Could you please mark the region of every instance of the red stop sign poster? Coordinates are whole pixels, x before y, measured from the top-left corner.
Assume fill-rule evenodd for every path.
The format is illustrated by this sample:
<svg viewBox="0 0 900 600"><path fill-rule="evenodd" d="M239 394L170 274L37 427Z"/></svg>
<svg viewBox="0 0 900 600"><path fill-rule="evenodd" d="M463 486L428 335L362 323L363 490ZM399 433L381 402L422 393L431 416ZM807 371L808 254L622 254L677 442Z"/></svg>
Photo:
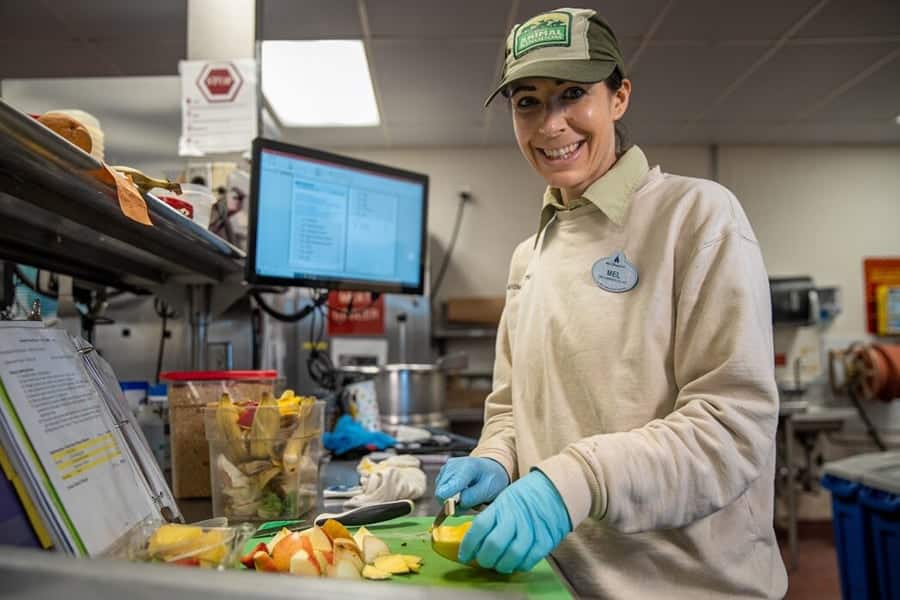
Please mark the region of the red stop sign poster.
<svg viewBox="0 0 900 600"><path fill-rule="evenodd" d="M328 335L353 335L364 336L383 335L385 331L384 316L384 297L380 296L373 302L371 292L331 291L328 297Z"/></svg>
<svg viewBox="0 0 900 600"><path fill-rule="evenodd" d="M229 62L222 63L208 63L201 71L196 83L203 97L209 102L232 102L236 97L243 84L243 79L235 65Z"/></svg>

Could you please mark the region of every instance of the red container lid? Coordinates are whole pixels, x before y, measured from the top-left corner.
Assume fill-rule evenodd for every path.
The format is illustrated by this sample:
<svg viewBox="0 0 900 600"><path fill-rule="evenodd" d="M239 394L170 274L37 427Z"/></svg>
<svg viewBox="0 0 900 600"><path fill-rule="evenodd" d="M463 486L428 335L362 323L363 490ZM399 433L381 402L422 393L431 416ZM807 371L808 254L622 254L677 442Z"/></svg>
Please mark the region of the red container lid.
<svg viewBox="0 0 900 600"><path fill-rule="evenodd" d="M186 381L240 380L273 380L277 378L278 373L274 370L232 370L228 371L187 371L165 372L160 374L160 379L173 382Z"/></svg>

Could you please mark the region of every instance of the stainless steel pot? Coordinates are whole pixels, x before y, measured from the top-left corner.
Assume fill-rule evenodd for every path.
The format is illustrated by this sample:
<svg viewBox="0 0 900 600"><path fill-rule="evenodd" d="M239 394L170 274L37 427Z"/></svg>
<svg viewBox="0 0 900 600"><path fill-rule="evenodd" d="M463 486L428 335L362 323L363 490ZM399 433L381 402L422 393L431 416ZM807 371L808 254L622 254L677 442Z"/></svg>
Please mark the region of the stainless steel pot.
<svg viewBox="0 0 900 600"><path fill-rule="evenodd" d="M375 390L382 426L389 431L399 425L407 425L446 428L449 424L446 413L446 374L467 368L468 360L466 354L455 354L443 357L433 364L390 364L378 367L343 367L339 371L350 374L370 376L374 380Z"/></svg>

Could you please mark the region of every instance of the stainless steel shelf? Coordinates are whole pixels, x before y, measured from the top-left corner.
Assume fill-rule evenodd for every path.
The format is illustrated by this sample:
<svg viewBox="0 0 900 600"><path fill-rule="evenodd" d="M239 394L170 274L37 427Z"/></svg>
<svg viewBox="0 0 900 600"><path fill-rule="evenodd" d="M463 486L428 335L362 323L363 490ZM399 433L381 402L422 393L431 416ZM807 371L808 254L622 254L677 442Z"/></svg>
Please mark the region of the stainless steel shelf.
<svg viewBox="0 0 900 600"><path fill-rule="evenodd" d="M243 271L243 252L178 213L152 195L144 195L154 227L146 227L125 217L119 209L114 187L96 181L88 172L101 168L99 162L36 121L0 100L0 245L0 258L24 263L95 282L125 288L147 288L169 283L213 283L239 278Z"/></svg>

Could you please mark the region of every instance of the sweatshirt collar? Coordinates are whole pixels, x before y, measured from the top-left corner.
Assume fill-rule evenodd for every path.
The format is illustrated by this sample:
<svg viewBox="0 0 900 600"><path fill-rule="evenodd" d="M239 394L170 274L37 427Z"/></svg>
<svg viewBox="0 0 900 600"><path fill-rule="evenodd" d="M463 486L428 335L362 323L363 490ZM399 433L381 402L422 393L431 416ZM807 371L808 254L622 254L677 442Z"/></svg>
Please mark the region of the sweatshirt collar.
<svg viewBox="0 0 900 600"><path fill-rule="evenodd" d="M640 148L635 145L625 152L609 170L586 189L582 198L577 199L567 207L562 204L561 193L558 188L548 187L544 194L538 236L557 211L571 209L591 203L598 207L611 221L620 226L624 223L626 213L632 194L640 185L650 169L646 157Z"/></svg>

